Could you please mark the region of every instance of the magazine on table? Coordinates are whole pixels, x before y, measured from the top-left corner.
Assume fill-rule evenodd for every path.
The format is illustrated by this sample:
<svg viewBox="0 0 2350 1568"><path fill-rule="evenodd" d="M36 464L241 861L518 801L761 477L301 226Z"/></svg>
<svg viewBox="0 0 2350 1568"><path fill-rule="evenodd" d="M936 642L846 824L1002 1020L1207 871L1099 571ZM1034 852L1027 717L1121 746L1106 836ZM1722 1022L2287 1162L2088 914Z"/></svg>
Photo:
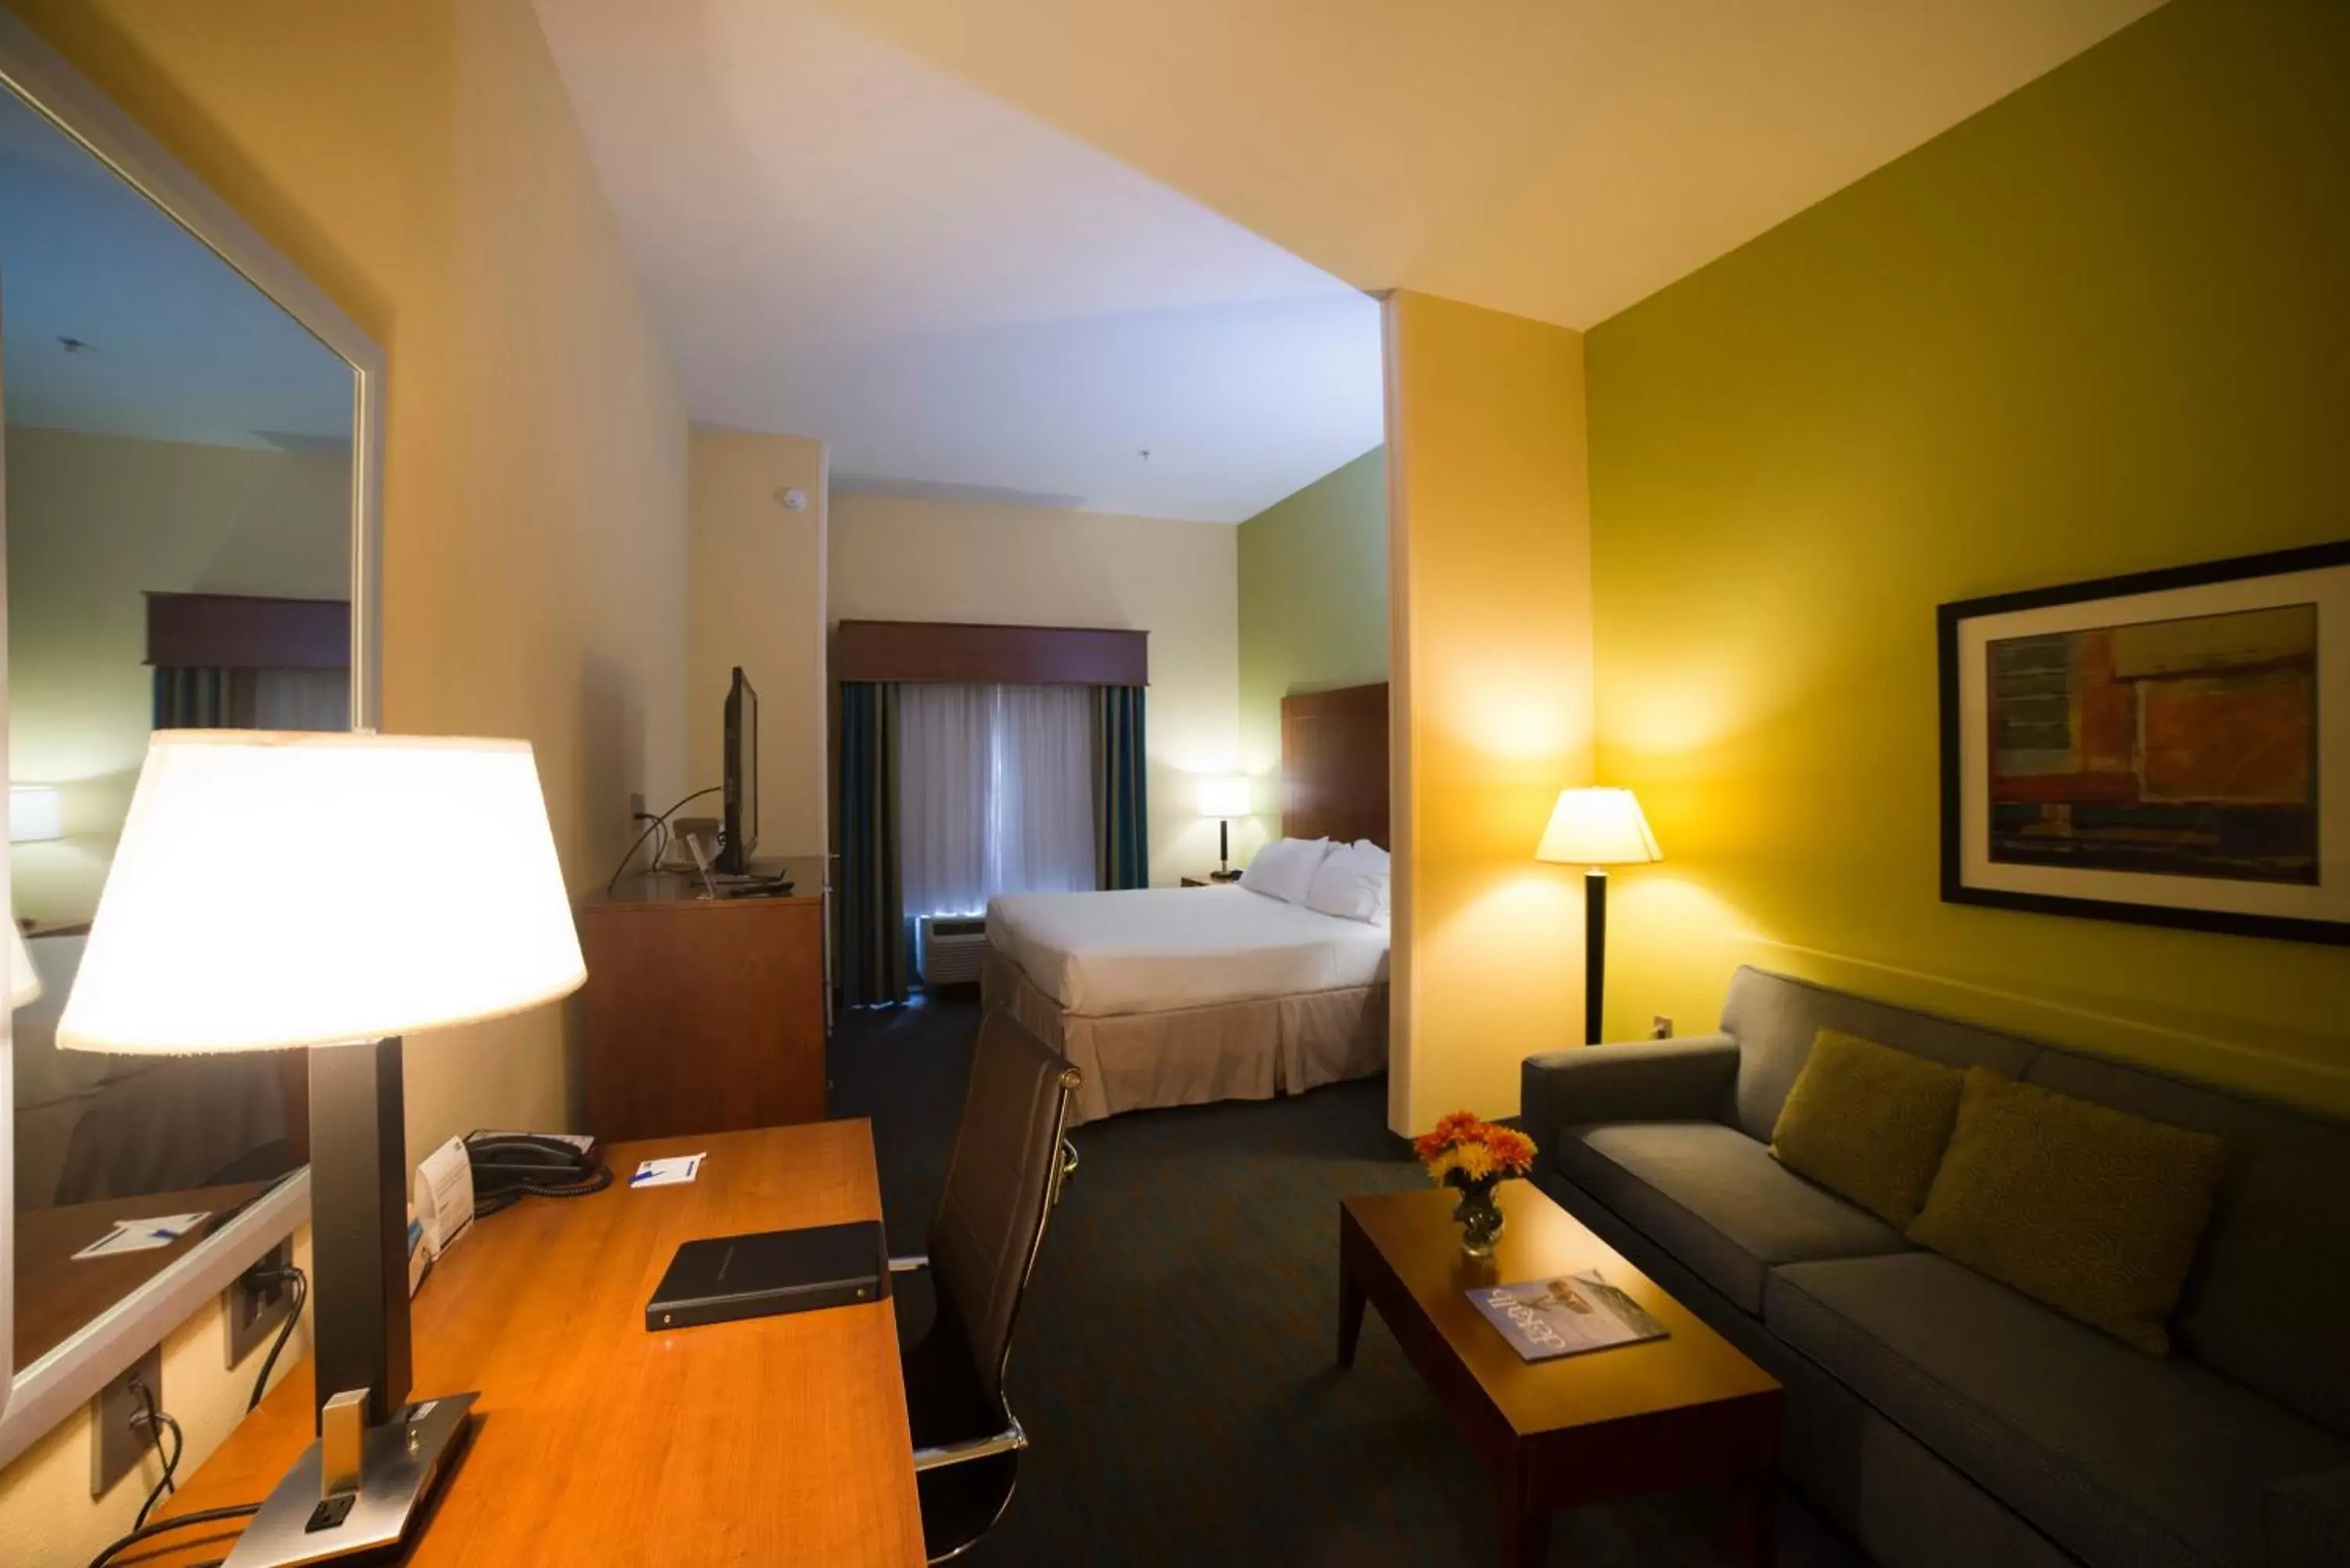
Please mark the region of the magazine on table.
<svg viewBox="0 0 2350 1568"><path fill-rule="evenodd" d="M1556 1279L1471 1288L1465 1293L1525 1361L1541 1361L1665 1337L1669 1332L1629 1296L1592 1270Z"/></svg>

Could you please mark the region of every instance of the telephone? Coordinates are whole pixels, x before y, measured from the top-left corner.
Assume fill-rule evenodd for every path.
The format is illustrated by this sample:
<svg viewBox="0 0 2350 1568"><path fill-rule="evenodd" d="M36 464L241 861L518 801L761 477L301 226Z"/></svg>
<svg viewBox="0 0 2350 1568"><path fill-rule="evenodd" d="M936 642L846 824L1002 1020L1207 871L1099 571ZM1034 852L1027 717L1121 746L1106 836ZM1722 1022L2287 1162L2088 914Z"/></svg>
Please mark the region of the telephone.
<svg viewBox="0 0 2350 1568"><path fill-rule="evenodd" d="M494 1212L524 1196L563 1197L583 1196L608 1188L612 1179L598 1140L589 1136L480 1130L463 1138L472 1174L476 1218Z"/></svg>

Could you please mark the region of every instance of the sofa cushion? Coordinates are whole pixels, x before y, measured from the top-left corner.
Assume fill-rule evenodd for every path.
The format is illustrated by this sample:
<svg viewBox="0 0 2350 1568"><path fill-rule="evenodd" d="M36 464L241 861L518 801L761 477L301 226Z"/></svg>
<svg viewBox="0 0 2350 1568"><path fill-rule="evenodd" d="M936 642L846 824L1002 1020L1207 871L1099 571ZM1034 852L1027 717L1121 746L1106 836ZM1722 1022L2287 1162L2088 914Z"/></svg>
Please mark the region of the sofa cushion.
<svg viewBox="0 0 2350 1568"><path fill-rule="evenodd" d="M1928 1059L1828 1029L1822 1029L1772 1133L1771 1152L1781 1163L1898 1228L1916 1220L1934 1181L1957 1115L1964 1080L1958 1071Z"/></svg>
<svg viewBox="0 0 2350 1568"><path fill-rule="evenodd" d="M1736 1122L1752 1137L1768 1141L1788 1094L1822 1028L1839 1031L1959 1068L1983 1065L2010 1077L2020 1076L2042 1048L2034 1043L1751 968L1737 971L1725 1002L1721 1028L1739 1041L1741 1053L1734 1106Z"/></svg>
<svg viewBox="0 0 2350 1568"><path fill-rule="evenodd" d="M1760 1315L1766 1270L1780 1262L1902 1251L1908 1245L1892 1227L1777 1165L1762 1144L1717 1122L1627 1123L1565 1130L1558 1142L1555 1162L1564 1176L1690 1268L1742 1311Z"/></svg>
<svg viewBox="0 0 2350 1568"><path fill-rule="evenodd" d="M2148 1568L2167 1564L2257 1564L2262 1561L2262 1497L2271 1485L2350 1461L2350 1444L2189 1362L2151 1358L1934 1253L1794 1264L1773 1273L1765 1296L1767 1326L2094 1568Z"/></svg>
<svg viewBox="0 0 2350 1568"><path fill-rule="evenodd" d="M1955 1127L1924 1210L1908 1229L1909 1238L2152 1355L2168 1354L2167 1320L2178 1302L2210 1210L2224 1152L2222 1140L2030 1085L2014 1083L1980 1068L1968 1071Z"/></svg>
<svg viewBox="0 0 2350 1568"><path fill-rule="evenodd" d="M2199 1255L2171 1323L2177 1350L2350 1438L2350 1127L2088 1057L2051 1050L2035 1059L2025 1081L2162 1122L2220 1136L2227 1146L2226 1164Z"/></svg>

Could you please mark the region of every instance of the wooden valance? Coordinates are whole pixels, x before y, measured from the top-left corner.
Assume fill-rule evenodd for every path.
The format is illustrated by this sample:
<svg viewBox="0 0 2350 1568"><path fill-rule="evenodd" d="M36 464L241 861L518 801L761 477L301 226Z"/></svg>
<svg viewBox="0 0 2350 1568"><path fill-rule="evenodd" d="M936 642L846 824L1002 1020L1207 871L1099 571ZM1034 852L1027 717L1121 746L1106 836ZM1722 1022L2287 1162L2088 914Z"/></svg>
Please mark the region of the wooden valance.
<svg viewBox="0 0 2350 1568"><path fill-rule="evenodd" d="M832 648L833 678L841 681L1028 685L1068 684L1143 686L1149 682L1148 632L1136 630L915 622L845 621L838 623Z"/></svg>
<svg viewBox="0 0 2350 1568"><path fill-rule="evenodd" d="M347 670L350 665L351 618L348 601L152 592L147 594L147 664L159 667L182 668Z"/></svg>

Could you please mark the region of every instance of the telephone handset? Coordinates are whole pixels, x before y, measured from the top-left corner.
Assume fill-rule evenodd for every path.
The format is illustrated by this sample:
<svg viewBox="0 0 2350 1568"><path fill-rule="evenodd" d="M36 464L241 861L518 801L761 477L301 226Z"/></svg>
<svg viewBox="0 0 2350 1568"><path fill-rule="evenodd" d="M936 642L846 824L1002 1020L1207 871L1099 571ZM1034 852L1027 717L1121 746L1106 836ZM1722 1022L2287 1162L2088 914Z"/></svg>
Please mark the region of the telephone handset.
<svg viewBox="0 0 2350 1568"><path fill-rule="evenodd" d="M589 1136L481 1130L463 1139L472 1173L476 1217L494 1212L524 1196L563 1197L583 1196L609 1187L612 1175L602 1162L600 1143Z"/></svg>

